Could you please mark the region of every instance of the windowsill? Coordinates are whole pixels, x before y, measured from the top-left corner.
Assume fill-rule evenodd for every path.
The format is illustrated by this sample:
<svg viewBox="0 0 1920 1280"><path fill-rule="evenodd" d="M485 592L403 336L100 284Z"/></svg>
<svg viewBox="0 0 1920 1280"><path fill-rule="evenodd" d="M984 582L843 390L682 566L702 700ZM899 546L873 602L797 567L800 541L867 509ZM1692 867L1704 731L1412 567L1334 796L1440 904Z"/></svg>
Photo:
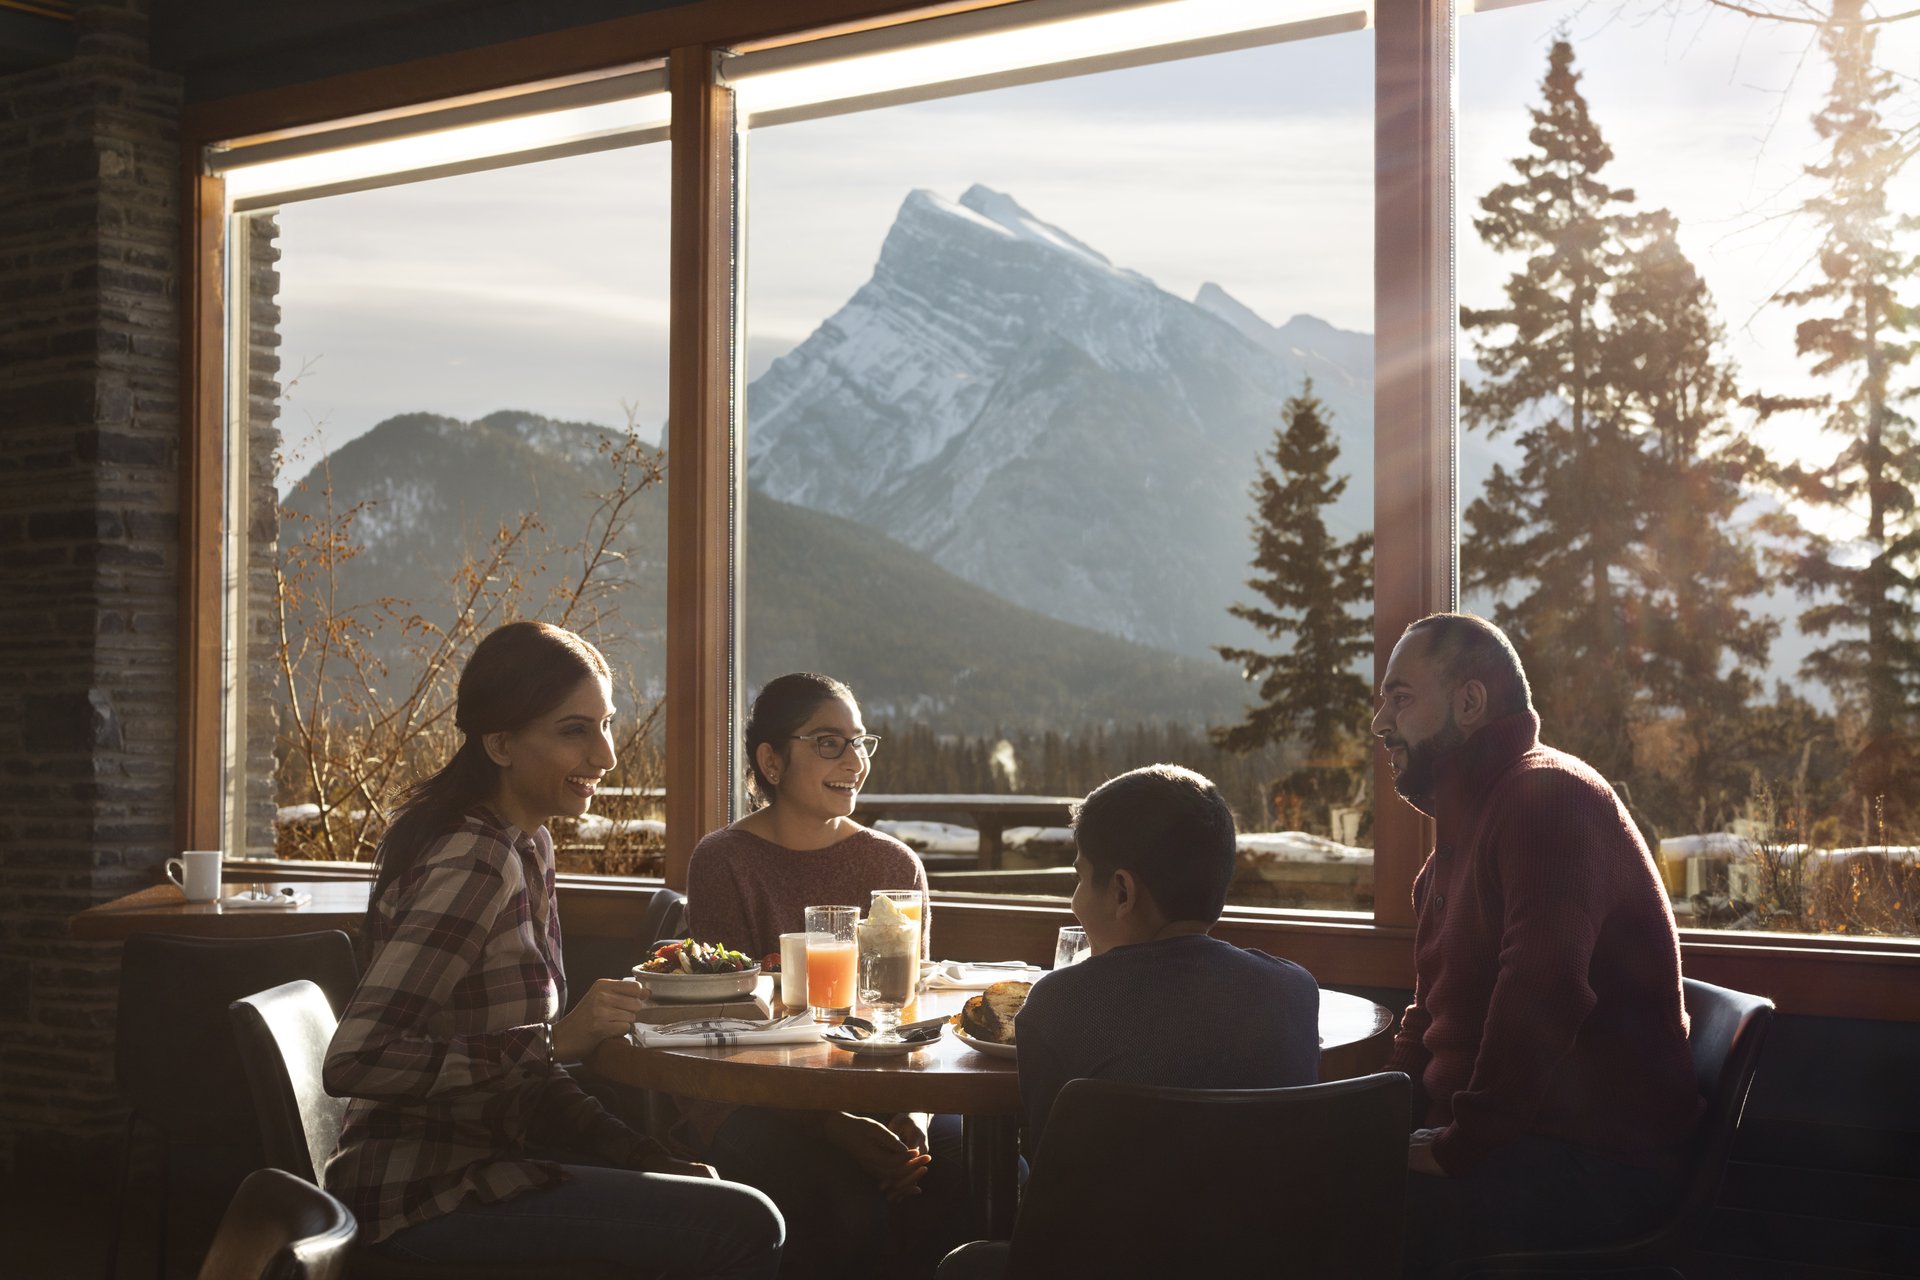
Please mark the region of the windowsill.
<svg viewBox="0 0 1920 1280"><path fill-rule="evenodd" d="M1920 939L1842 935L1811 935L1685 928L1680 931L1683 966L1689 976L1768 996L1786 1013L1908 1022L1920 1021ZM1408 988L1413 984L1412 929L1377 925L1367 913L1231 907L1212 932L1224 940L1269 951L1304 965L1322 984ZM941 948L958 958L1050 960L1058 927L1072 920L1065 898L936 894ZM566 899L569 931L586 936L624 937L632 929L635 899L663 886L657 879L565 874L557 878ZM371 879L370 863L237 860L227 862L226 879L242 879L269 867L275 880Z"/></svg>

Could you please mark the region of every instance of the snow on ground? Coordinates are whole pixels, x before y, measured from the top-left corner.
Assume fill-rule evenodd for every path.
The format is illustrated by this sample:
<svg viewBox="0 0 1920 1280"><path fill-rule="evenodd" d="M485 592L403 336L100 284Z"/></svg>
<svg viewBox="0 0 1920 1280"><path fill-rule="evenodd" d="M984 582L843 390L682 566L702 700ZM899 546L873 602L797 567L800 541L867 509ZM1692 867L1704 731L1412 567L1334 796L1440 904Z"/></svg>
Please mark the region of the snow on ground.
<svg viewBox="0 0 1920 1280"><path fill-rule="evenodd" d="M941 822L910 820L880 820L873 824L874 828L899 840L921 853L935 853L974 854L978 846L978 833L972 828Z"/></svg>
<svg viewBox="0 0 1920 1280"><path fill-rule="evenodd" d="M1237 846L1240 852L1256 860L1264 859L1282 862L1332 864L1369 865L1373 862L1373 850L1339 843L1325 837L1297 831L1272 833L1242 833L1237 836Z"/></svg>

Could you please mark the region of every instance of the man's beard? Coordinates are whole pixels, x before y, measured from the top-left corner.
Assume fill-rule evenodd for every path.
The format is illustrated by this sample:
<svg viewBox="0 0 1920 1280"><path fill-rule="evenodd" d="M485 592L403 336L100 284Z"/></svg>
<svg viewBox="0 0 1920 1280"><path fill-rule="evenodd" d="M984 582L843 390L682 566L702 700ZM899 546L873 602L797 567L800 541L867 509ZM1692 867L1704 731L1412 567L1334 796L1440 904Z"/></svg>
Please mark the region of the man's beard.
<svg viewBox="0 0 1920 1280"><path fill-rule="evenodd" d="M1388 747L1398 746L1406 752L1406 764L1394 781L1395 791L1421 811L1431 816L1434 808L1433 790L1438 762L1464 744L1468 736L1460 729L1450 708L1446 723L1427 738L1416 742L1387 740Z"/></svg>

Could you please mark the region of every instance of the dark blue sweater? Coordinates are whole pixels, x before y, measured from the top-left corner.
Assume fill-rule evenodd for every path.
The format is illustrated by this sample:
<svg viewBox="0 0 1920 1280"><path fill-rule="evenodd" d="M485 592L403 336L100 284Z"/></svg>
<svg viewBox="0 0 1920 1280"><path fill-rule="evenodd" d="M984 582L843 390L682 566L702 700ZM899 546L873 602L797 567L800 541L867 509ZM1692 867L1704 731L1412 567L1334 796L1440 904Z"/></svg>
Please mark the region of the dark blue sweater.
<svg viewBox="0 0 1920 1280"><path fill-rule="evenodd" d="M1080 1077L1191 1088L1263 1088L1307 1085L1318 1081L1318 984L1297 964L1201 935L1185 935L1116 948L1039 979L1017 1018L1018 1066L1027 1121L1026 1150L1032 1157L1057 1094L1067 1082Z"/></svg>

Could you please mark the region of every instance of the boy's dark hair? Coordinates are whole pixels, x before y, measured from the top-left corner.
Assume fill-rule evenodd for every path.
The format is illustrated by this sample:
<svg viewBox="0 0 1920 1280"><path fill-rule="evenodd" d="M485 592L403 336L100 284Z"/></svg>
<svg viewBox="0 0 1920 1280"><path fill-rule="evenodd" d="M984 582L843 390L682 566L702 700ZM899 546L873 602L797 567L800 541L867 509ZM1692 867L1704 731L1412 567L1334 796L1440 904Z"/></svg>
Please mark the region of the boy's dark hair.
<svg viewBox="0 0 1920 1280"><path fill-rule="evenodd" d="M1101 785L1073 810L1073 828L1077 849L1102 882L1121 868L1132 872L1169 920L1217 921L1225 904L1236 861L1235 821L1217 787L1201 774L1177 765L1157 764L1132 770Z"/></svg>

